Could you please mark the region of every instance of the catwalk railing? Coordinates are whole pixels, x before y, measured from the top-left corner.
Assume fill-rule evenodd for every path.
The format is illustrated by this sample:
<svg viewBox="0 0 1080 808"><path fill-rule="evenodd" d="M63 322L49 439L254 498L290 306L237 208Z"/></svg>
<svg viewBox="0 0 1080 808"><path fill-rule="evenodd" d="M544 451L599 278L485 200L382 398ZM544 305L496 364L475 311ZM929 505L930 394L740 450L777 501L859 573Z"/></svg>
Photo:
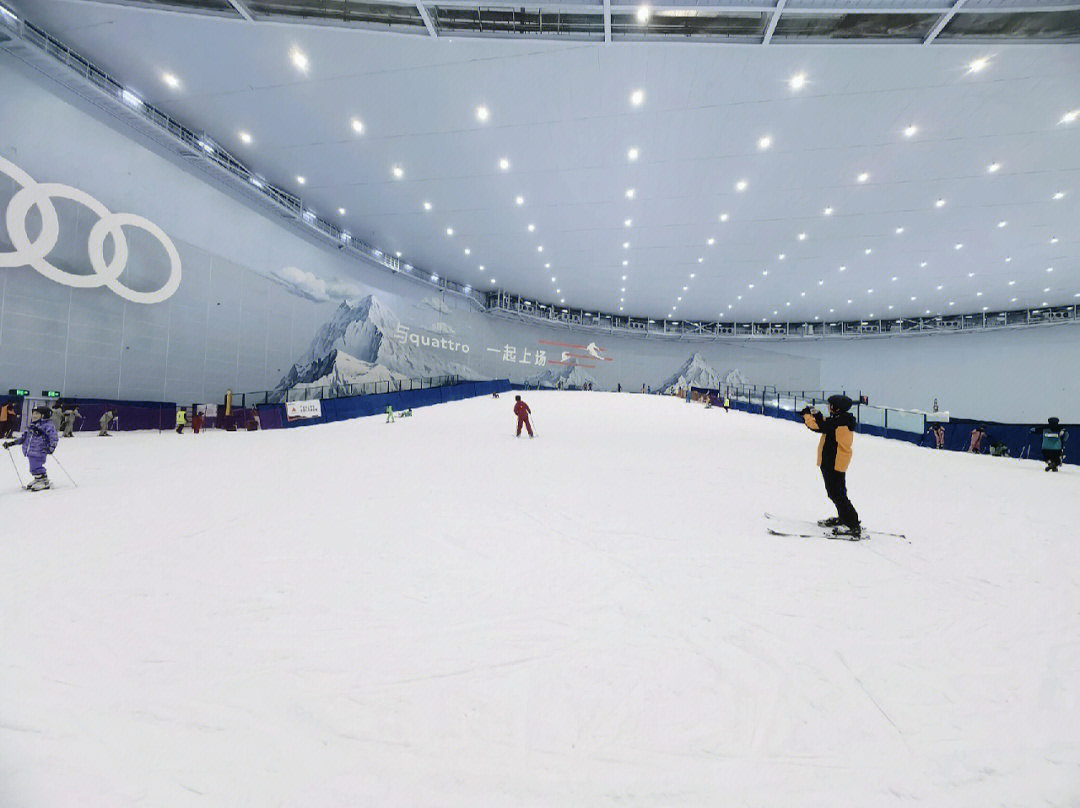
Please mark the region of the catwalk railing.
<svg viewBox="0 0 1080 808"><path fill-rule="evenodd" d="M464 380L455 374L411 379L400 379L382 380L352 384L318 385L300 385L284 390L258 391L234 395L234 405L241 407L248 407L267 404L283 403L289 401L326 400L340 398L428 389L460 383Z"/></svg>
<svg viewBox="0 0 1080 808"><path fill-rule="evenodd" d="M926 333L943 333L1047 325L1080 320L1080 307L1076 304L971 314L845 321L742 322L658 320L582 310L530 300L504 291L487 292L486 305L489 312L500 313L533 322L589 331L652 338L687 340L712 340L754 338L788 338L877 337Z"/></svg>

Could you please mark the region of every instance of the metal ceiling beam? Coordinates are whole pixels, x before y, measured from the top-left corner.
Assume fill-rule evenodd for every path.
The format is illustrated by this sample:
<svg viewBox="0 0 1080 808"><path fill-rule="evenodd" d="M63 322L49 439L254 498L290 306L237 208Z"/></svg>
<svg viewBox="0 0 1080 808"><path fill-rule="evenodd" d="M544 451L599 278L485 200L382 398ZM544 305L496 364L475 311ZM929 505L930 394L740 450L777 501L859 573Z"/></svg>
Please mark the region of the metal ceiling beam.
<svg viewBox="0 0 1080 808"><path fill-rule="evenodd" d="M249 8L244 0L228 0L231 6L247 21L254 21L254 18Z"/></svg>
<svg viewBox="0 0 1080 808"><path fill-rule="evenodd" d="M764 45L768 45L771 40L780 19L782 13L788 0L777 0L777 4L768 24L762 43Z"/></svg>
<svg viewBox="0 0 1080 808"><path fill-rule="evenodd" d="M611 5L610 0L604 0L603 5L604 27L604 41L608 43L612 42L611 19Z"/></svg>
<svg viewBox="0 0 1080 808"><path fill-rule="evenodd" d="M927 35L923 41L923 45L930 45L933 41L949 23L960 9L966 2L966 0L957 0L950 10L940 18Z"/></svg>
<svg viewBox="0 0 1080 808"><path fill-rule="evenodd" d="M430 37L435 38L438 36L437 31L426 8L421 0L416 0L416 7L429 33Z"/></svg>

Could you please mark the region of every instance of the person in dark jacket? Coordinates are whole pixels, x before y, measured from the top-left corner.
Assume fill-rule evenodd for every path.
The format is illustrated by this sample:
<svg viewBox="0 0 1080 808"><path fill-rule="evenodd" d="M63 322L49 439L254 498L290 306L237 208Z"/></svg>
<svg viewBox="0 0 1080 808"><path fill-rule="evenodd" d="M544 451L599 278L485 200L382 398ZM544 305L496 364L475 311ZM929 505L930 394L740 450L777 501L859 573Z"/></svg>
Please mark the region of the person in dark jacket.
<svg viewBox="0 0 1080 808"><path fill-rule="evenodd" d="M855 539L861 537L861 529L858 515L846 492L846 472L852 456L853 436L856 430L856 422L850 411L853 401L844 395L835 395L828 398L829 417L825 418L816 408L807 406L800 413L807 428L821 434L817 457L828 496L837 508L837 517L822 520L818 523L824 527L834 527L834 532Z"/></svg>
<svg viewBox="0 0 1080 808"><path fill-rule="evenodd" d="M19 420L14 401L7 401L0 405L0 439L8 439L15 430Z"/></svg>
<svg viewBox="0 0 1080 808"><path fill-rule="evenodd" d="M946 434L943 423L939 423L930 428L929 432L934 436L936 449L944 449Z"/></svg>
<svg viewBox="0 0 1080 808"><path fill-rule="evenodd" d="M1069 433L1061 428L1057 417L1050 417L1047 425L1035 427L1030 431L1042 434L1042 455L1047 464L1045 471L1057 472L1061 464L1064 443L1067 439Z"/></svg>
<svg viewBox="0 0 1080 808"><path fill-rule="evenodd" d="M517 422L516 437L520 437L522 426L526 427L530 438L534 437L533 430L529 418L531 410L527 404L522 400L520 395L515 395L514 413L517 417Z"/></svg>
<svg viewBox="0 0 1080 808"><path fill-rule="evenodd" d="M54 411L46 405L40 405L33 410L33 420L18 439L6 441L2 446L6 449L21 443L23 454L28 458L33 481L25 487L29 490L34 491L50 488L50 484L44 465L46 457L54 452L59 439L59 434L51 419Z"/></svg>

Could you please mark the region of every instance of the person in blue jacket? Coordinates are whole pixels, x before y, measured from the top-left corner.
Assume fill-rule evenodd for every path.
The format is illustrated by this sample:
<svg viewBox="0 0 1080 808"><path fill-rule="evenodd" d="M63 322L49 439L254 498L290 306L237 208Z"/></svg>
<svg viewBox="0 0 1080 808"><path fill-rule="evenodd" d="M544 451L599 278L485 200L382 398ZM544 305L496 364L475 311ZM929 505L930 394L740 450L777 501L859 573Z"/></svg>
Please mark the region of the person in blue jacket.
<svg viewBox="0 0 1080 808"><path fill-rule="evenodd" d="M1057 472L1062 462L1063 446L1068 436L1068 432L1061 428L1057 417L1050 417L1047 425L1035 427L1030 431L1042 434L1042 455L1047 464L1045 471Z"/></svg>
<svg viewBox="0 0 1080 808"><path fill-rule="evenodd" d="M40 405L33 410L33 420L18 439L6 441L3 445L5 449L18 444L22 445L23 454L27 457L33 479L25 488L34 491L50 488L50 484L44 465L48 455L52 454L58 443L59 436L56 428L51 419L52 411L47 405Z"/></svg>

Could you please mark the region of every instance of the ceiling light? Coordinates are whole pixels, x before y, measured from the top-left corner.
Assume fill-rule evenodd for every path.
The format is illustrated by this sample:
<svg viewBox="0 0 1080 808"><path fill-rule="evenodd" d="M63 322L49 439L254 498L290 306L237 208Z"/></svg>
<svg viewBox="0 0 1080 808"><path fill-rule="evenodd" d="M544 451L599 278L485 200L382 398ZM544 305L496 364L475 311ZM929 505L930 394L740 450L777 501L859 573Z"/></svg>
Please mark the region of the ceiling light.
<svg viewBox="0 0 1080 808"><path fill-rule="evenodd" d="M894 282L898 280L898 277L896 276L892 276L891 279L892 282Z"/></svg>
<svg viewBox="0 0 1080 808"><path fill-rule="evenodd" d="M623 242L622 247L625 249L629 248L629 242L627 241L625 242Z"/></svg>
<svg viewBox="0 0 1080 808"><path fill-rule="evenodd" d="M786 254L782 253L781 252L778 256L779 261L780 260L784 260L786 258Z"/></svg>
<svg viewBox="0 0 1080 808"><path fill-rule="evenodd" d="M895 229L895 233L898 234L902 234L904 231L904 227L900 226Z"/></svg>
<svg viewBox="0 0 1080 808"><path fill-rule="evenodd" d="M556 277L554 276L551 277L551 282L554 283L556 282Z"/></svg>
<svg viewBox="0 0 1080 808"><path fill-rule="evenodd" d="M539 252L543 252L543 248L544 249L542 245L538 245L537 247L537 251Z"/></svg>
<svg viewBox="0 0 1080 808"><path fill-rule="evenodd" d="M357 118L352 118L350 124L351 122L351 127L356 134L362 134L364 130L364 126L362 121Z"/></svg>
<svg viewBox="0 0 1080 808"><path fill-rule="evenodd" d="M995 162L988 165L987 170L990 173L995 173L1000 169L1001 165L999 162Z"/></svg>
<svg viewBox="0 0 1080 808"><path fill-rule="evenodd" d="M298 175L296 178L297 183L303 186L306 182L306 178L302 175Z"/></svg>
<svg viewBox="0 0 1080 808"><path fill-rule="evenodd" d="M631 199L635 197L635 188L628 188L625 193L626 198Z"/></svg>
<svg viewBox="0 0 1080 808"><path fill-rule="evenodd" d="M946 203L944 199L940 198L936 201L935 205L938 209L939 208L943 207Z"/></svg>
<svg viewBox="0 0 1080 808"><path fill-rule="evenodd" d="M489 111L487 107L483 105L481 105L476 108L476 116L479 121L483 122L488 120L489 116Z"/></svg>
<svg viewBox="0 0 1080 808"><path fill-rule="evenodd" d="M692 279L696 277L696 273L690 273L689 277Z"/></svg>
<svg viewBox="0 0 1080 808"><path fill-rule="evenodd" d="M485 266L483 265L479 265L479 269L480 271L484 271L485 270Z"/></svg>
<svg viewBox="0 0 1080 808"><path fill-rule="evenodd" d="M719 221L724 222L728 221L729 215L726 213L721 213L719 216Z"/></svg>
<svg viewBox="0 0 1080 808"><path fill-rule="evenodd" d="M1007 221L1006 220L1002 220L998 222L997 227L999 228L1003 228L1007 225Z"/></svg>
<svg viewBox="0 0 1080 808"><path fill-rule="evenodd" d="M453 228L449 226L446 230L446 234L449 236L453 236L454 232Z"/></svg>
<svg viewBox="0 0 1080 808"><path fill-rule="evenodd" d="M172 89L178 89L180 85L180 80L173 74L167 72L162 74L162 79L164 83Z"/></svg>
<svg viewBox="0 0 1080 808"><path fill-rule="evenodd" d="M768 270L763 270L762 273L763 276L767 276L768 274Z"/></svg>
<svg viewBox="0 0 1080 808"><path fill-rule="evenodd" d="M840 266L838 271L842 272L846 271L846 266Z"/></svg>
<svg viewBox="0 0 1080 808"><path fill-rule="evenodd" d="M904 135L909 138L913 137L917 133L918 129L917 125L912 124L904 129Z"/></svg>
<svg viewBox="0 0 1080 808"><path fill-rule="evenodd" d="M819 280L818 283L819 286L821 286L824 284L824 280Z"/></svg>
<svg viewBox="0 0 1080 808"><path fill-rule="evenodd" d="M735 186L736 190L740 192L744 191L748 186L748 181L744 179L737 182Z"/></svg>
<svg viewBox="0 0 1080 808"><path fill-rule="evenodd" d="M797 91L803 88L806 83L806 74L801 72L793 75L789 80L789 87L793 90Z"/></svg>
<svg viewBox="0 0 1080 808"><path fill-rule="evenodd" d="M872 248L866 248L863 252L867 255L871 254L872 250Z"/></svg>
<svg viewBox="0 0 1080 808"><path fill-rule="evenodd" d="M973 272L969 272L968 275L969 278L973 277L975 273Z"/></svg>
<svg viewBox="0 0 1080 808"><path fill-rule="evenodd" d="M432 204L428 201L423 202L423 206L426 211L430 211L432 208Z"/></svg>
<svg viewBox="0 0 1080 808"><path fill-rule="evenodd" d="M1005 262L1011 262L1011 255L1010 257L1006 257Z"/></svg>
<svg viewBox="0 0 1080 808"><path fill-rule="evenodd" d="M524 200L523 196L518 195L515 199L515 203L519 206L523 205L524 204Z"/></svg>
<svg viewBox="0 0 1080 808"><path fill-rule="evenodd" d="M802 241L806 239L807 235L805 232L798 234L798 240Z"/></svg>
<svg viewBox="0 0 1080 808"><path fill-rule="evenodd" d="M527 229L530 233L535 231L535 225L531 223L527 225Z"/></svg>
<svg viewBox="0 0 1080 808"><path fill-rule="evenodd" d="M497 279L491 278L490 282L491 284L495 284Z"/></svg>
<svg viewBox="0 0 1080 808"><path fill-rule="evenodd" d="M772 144L772 140L770 136L767 135L762 137L758 141L758 148L761 150L765 150L769 148Z"/></svg>
<svg viewBox="0 0 1080 808"><path fill-rule="evenodd" d="M1054 268L1052 267L1048 267L1046 270L1046 272L1052 272Z"/></svg>
<svg viewBox="0 0 1080 808"><path fill-rule="evenodd" d="M635 16L638 22L642 24L647 23L651 15L651 10L649 6L643 4L637 8Z"/></svg>
<svg viewBox="0 0 1080 808"><path fill-rule="evenodd" d="M1008 283L1009 286L1012 286L1016 284L1015 280L1010 280Z"/></svg>
<svg viewBox="0 0 1080 808"><path fill-rule="evenodd" d="M294 46L289 53L290 58L295 67L301 71L306 72L309 66L308 58L298 47Z"/></svg>
<svg viewBox="0 0 1080 808"><path fill-rule="evenodd" d="M715 239L710 237L706 240L707 245L711 246L715 243Z"/></svg>
<svg viewBox="0 0 1080 808"><path fill-rule="evenodd" d="M339 215L344 216L346 213L346 209L342 207L339 207L338 210Z"/></svg>
<svg viewBox="0 0 1080 808"><path fill-rule="evenodd" d="M242 143L249 145L252 143L252 137L249 132L243 131L238 132L238 136Z"/></svg>
<svg viewBox="0 0 1080 808"><path fill-rule="evenodd" d="M628 260L623 259L622 264L624 266L628 266ZM625 280L625 275L624 278Z"/></svg>
<svg viewBox="0 0 1080 808"><path fill-rule="evenodd" d="M962 249L963 245L962 243L956 243L954 246L954 250L958 250Z"/></svg>
<svg viewBox="0 0 1080 808"><path fill-rule="evenodd" d="M545 266L546 269L550 269L551 265L550 262L546 262L544 266Z"/></svg>
<svg viewBox="0 0 1080 808"><path fill-rule="evenodd" d="M404 173L402 168L396 164L392 169L393 176L397 179L401 179Z"/></svg>
<svg viewBox="0 0 1080 808"><path fill-rule="evenodd" d="M631 103L635 106L639 106L643 103L645 96L644 90L638 89L631 93L630 98Z"/></svg>
<svg viewBox="0 0 1080 808"><path fill-rule="evenodd" d="M989 59L985 57L981 57L970 62L968 66L969 72L976 73L984 69L989 63Z"/></svg>
<svg viewBox="0 0 1080 808"><path fill-rule="evenodd" d="M865 183L869 178L869 174L866 172L858 174L857 181L861 183Z"/></svg>
<svg viewBox="0 0 1080 808"><path fill-rule="evenodd" d="M1076 109L1068 112L1063 115L1059 122L1063 124L1075 122L1080 116L1080 109Z"/></svg>
<svg viewBox="0 0 1080 808"><path fill-rule="evenodd" d="M471 253L471 249L469 248L465 248L464 250L464 254L466 255L470 255Z"/></svg>
<svg viewBox="0 0 1080 808"><path fill-rule="evenodd" d="M1058 243L1058 239L1057 237L1052 237L1050 240L1051 245L1052 244L1054 244Z"/></svg>
<svg viewBox="0 0 1080 808"><path fill-rule="evenodd" d="M927 262L924 261L920 263L920 267L924 268L927 266Z"/></svg>
<svg viewBox="0 0 1080 808"><path fill-rule="evenodd" d="M1054 194L1053 197L1054 200L1060 200L1065 197L1065 193L1060 191Z"/></svg>
<svg viewBox="0 0 1080 808"><path fill-rule="evenodd" d="M629 161L636 161L639 156L639 151L637 147L633 147L628 150L627 156Z"/></svg>
<svg viewBox="0 0 1080 808"><path fill-rule="evenodd" d="M500 158L498 165L501 171L505 171L509 170L510 166L510 161L505 157Z"/></svg>
<svg viewBox="0 0 1080 808"><path fill-rule="evenodd" d="M826 207L823 212L826 216L832 215L833 211L833 207Z"/></svg>
<svg viewBox="0 0 1080 808"><path fill-rule="evenodd" d="M624 226L627 227L631 227L632 225L632 220L628 218L628 219L624 220Z"/></svg>

